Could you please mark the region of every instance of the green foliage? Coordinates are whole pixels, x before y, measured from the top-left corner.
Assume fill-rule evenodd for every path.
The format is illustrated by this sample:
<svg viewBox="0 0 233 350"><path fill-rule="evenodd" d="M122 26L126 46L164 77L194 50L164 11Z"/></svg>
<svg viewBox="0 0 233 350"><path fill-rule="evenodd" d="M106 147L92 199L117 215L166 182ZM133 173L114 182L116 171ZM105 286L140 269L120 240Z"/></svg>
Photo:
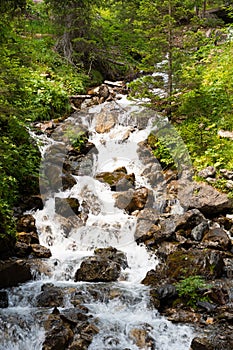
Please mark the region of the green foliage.
<svg viewBox="0 0 233 350"><path fill-rule="evenodd" d="M174 160L170 151L168 147L165 139L157 139L154 135L150 134L148 138L148 143L151 147L153 151L153 153L156 158L160 163L163 168L164 169L168 167L172 167L176 164L174 164Z"/></svg>
<svg viewBox="0 0 233 350"><path fill-rule="evenodd" d="M232 158L233 147L232 140L225 138L221 138L217 135L219 130L227 130L232 131L233 119L232 109L233 101L233 83L232 85L233 71L231 61L231 56L233 52L233 44L227 42L224 46L206 49L202 63L196 70L196 63L191 66L187 65L183 73L193 81L196 81L196 86L192 89L180 95L178 101L179 107L175 117L184 119L177 127L189 151L195 167L199 170L207 166L212 165L218 169L225 168L231 170L233 165ZM223 184L221 181L216 183L217 187L223 189Z"/></svg>
<svg viewBox="0 0 233 350"><path fill-rule="evenodd" d="M68 133L69 140L71 143L71 144L78 152L82 152L82 150L88 140L88 136L86 132L82 131L78 132L79 133L75 133L71 130L68 130L67 135Z"/></svg>
<svg viewBox="0 0 233 350"><path fill-rule="evenodd" d="M69 95L83 92L88 81L87 77L84 72L70 65L53 50L56 38L54 36L55 29L49 21L44 4L35 4L31 1L27 1L27 6L22 7L20 1L9 1L9 4L14 2L15 8L19 7L24 11L12 11L5 5L0 22L0 35L1 51L0 74L0 178L1 185L0 192L0 237L15 236L15 225L13 215L13 209L28 196L39 192L39 175L40 153L34 141L28 131L28 123L32 121L43 120L60 117L70 111Z"/></svg>
<svg viewBox="0 0 233 350"><path fill-rule="evenodd" d="M209 299L207 296L203 295L203 291L205 291L212 286L206 284L206 283L203 277L196 275L195 276L191 276L184 279L183 279L177 283L176 284L176 288L178 292L179 297L189 306L195 307L197 303L197 301L209 301Z"/></svg>

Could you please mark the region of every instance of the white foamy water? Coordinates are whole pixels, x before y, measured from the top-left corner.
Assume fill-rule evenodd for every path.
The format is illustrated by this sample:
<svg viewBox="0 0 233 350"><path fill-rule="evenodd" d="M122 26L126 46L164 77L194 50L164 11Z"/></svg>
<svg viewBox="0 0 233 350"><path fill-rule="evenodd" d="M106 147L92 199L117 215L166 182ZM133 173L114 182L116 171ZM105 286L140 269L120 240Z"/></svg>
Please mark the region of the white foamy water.
<svg viewBox="0 0 233 350"><path fill-rule="evenodd" d="M51 282L58 286L66 287L71 286L86 293L86 304L94 318L100 331L94 338L92 343L89 347L90 350L122 350L126 349L135 350L142 349L171 350L188 350L194 334L192 328L185 325L175 325L160 316L158 312L150 306L149 289L140 283L148 271L155 268L158 262L154 254L150 254L144 246L137 245L134 239L137 217L115 207L115 199L109 185L100 182L94 178L99 172L112 171L119 167L124 166L129 174L134 172L136 180L136 187L144 186L152 189L151 185L146 178L141 175L146 165L142 163L137 152L138 144L146 139L153 125L151 118L147 120L147 126L139 130L137 126L137 107L123 99L118 105L118 121L109 133L99 134L95 131L95 113L101 110L102 106L98 106L90 109L91 115L87 115L77 119L73 116L66 121L70 126L74 125L74 129L80 121L87 127L90 133L90 141L95 144L98 152L93 156L93 175L75 176L77 184L69 190L55 192L50 189L45 200L44 209L33 212L40 237L40 243L50 248L53 256L45 262L49 273L36 274L36 281L25 284L9 291L9 308L5 310L0 310L0 317L5 320L0 328L0 337L5 339L0 342L0 350L41 350L44 338L44 332L42 324L37 316L40 312L36 307L36 298L40 292L43 283ZM103 284L96 283L91 286L99 292L100 298L92 298L89 294L90 285L82 282L74 283L74 275L84 258L93 254L95 248L105 247L114 246L126 254L129 267L123 270L118 282L106 284L106 288L117 290L117 294L112 299L104 296ZM82 209L89 207L88 217L80 223L77 219L69 222L55 211L55 197L65 198L72 197L78 199ZM138 332L148 339L147 345L138 342ZM41 148L45 155L47 148L58 143L51 141ZM177 211L182 210L177 203L173 210ZM51 310L44 310L42 320ZM59 133L59 145L63 144ZM156 189L152 190L156 199ZM72 306L68 299L67 305ZM68 225L70 230L65 230Z"/></svg>

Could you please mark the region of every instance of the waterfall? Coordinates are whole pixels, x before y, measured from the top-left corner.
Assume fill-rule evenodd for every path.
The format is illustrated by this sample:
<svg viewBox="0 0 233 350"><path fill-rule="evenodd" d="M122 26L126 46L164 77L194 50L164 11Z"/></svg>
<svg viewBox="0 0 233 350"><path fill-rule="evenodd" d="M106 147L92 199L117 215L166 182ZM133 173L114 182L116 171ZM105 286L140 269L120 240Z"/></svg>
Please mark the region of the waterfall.
<svg viewBox="0 0 233 350"><path fill-rule="evenodd" d="M43 157L41 183L44 201L44 209L33 212L40 237L40 243L51 250L52 257L43 261L42 271L34 270L34 280L8 290L9 296L9 308L0 309L0 350L41 350L45 335L43 323L52 308L36 308L36 300L44 283L50 283L66 291L66 299L60 309L73 306L69 298L71 289L75 289L85 296L85 303L96 322L99 332L94 338L88 349L92 350L121 350L125 349L188 350L195 333L190 326L173 324L160 315L157 310L151 307L148 288L140 283L148 271L155 268L158 263L156 256L147 251L146 246L136 244L134 237L137 221L137 216L116 207L114 194L109 185L96 179L97 174L103 172L111 172L120 167L125 167L128 174L134 173L136 188L145 187L153 192L153 207L162 210L166 191L163 183L152 183L145 174L147 165L140 155L141 144L155 127L158 116L122 98L118 102L106 103L72 115L59 127L54 132L45 144L40 136ZM96 283L74 282L74 273L85 258L93 255L94 248L113 246L127 255L128 266L122 273L118 281L109 283ZM70 189L54 188L43 183L43 171L48 172L54 147L59 147L60 159L53 159L54 169L63 167L70 135L88 129L89 140L95 147L79 163L77 173L73 175L77 183ZM72 223L67 233L67 223L56 212L56 198L69 198L77 198L83 211L88 207L88 212L85 217ZM104 109L114 116L115 122L108 132L100 133L96 132L96 115ZM149 339L147 344L140 343L140 332ZM171 210L176 211L175 205Z"/></svg>

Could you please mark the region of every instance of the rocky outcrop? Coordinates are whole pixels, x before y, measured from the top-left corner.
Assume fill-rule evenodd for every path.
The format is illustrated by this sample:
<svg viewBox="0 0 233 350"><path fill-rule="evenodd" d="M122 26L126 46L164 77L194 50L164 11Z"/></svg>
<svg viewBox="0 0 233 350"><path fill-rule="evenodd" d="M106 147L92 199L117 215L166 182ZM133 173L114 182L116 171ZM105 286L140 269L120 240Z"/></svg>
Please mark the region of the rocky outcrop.
<svg viewBox="0 0 233 350"><path fill-rule="evenodd" d="M82 262L80 268L76 271L75 276L75 281L100 282L107 282L116 281L119 277L121 272L121 268L127 268L127 262L124 253L119 251L114 248L110 247L111 248L96 249L93 256L89 257Z"/></svg>

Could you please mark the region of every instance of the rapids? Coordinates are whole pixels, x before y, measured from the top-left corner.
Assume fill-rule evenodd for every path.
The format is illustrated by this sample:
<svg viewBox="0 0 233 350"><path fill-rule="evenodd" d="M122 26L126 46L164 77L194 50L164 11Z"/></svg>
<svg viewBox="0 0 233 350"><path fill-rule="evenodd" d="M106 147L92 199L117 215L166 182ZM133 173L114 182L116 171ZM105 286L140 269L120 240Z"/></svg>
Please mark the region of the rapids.
<svg viewBox="0 0 233 350"><path fill-rule="evenodd" d="M153 206L162 212L164 204L164 184L150 182L147 177L142 175L147 165L143 161L138 150L140 143L146 139L151 131L156 129L158 117L123 98L117 102L106 103L72 115L53 133L50 139L36 136L40 145L43 157L42 170L46 169L47 164L46 153L59 144L61 151L61 161L53 160L62 167L67 144L67 134L74 133L82 127L87 128L89 133L89 141L95 145L96 151L87 155L91 163L91 172L73 175L78 183L69 190L57 191L50 188L43 189L44 209L32 213L35 218L41 244L49 248L52 254L52 258L42 261L46 267L45 272L34 271L34 280L14 288L8 289L9 297L9 308L0 309L0 350L41 350L45 335L43 325L46 316L53 310L36 307L36 298L40 292L43 284L48 282L67 290L67 295L64 307L73 307L69 299L69 288L75 288L85 295L85 304L96 321L96 325L100 330L89 347L90 350L122 350L127 349L188 350L195 331L190 326L173 324L160 315L157 310L150 306L149 289L140 283L150 269L154 268L159 261L142 245L137 245L134 239L134 234L137 221L136 215L130 215L114 206L115 200L109 186L95 179L97 173L108 171L124 166L129 174L135 173L136 187L145 186L153 191L154 201ZM119 281L111 283L96 283L74 282L74 274L84 258L91 255L96 247L109 247L110 245L126 253L129 267L124 270ZM82 224L74 225L68 234L64 230L64 224L55 211L55 197L67 198L68 196L77 198L82 206L86 203L90 209L87 220ZM95 116L104 108L113 110L118 119L109 132L98 134L95 130ZM134 336L137 331L147 335L148 340L147 345L142 345ZM176 203L170 210L179 212L181 208ZM86 169L86 160L79 166L81 171ZM114 298L107 297L113 290L115 294Z"/></svg>

